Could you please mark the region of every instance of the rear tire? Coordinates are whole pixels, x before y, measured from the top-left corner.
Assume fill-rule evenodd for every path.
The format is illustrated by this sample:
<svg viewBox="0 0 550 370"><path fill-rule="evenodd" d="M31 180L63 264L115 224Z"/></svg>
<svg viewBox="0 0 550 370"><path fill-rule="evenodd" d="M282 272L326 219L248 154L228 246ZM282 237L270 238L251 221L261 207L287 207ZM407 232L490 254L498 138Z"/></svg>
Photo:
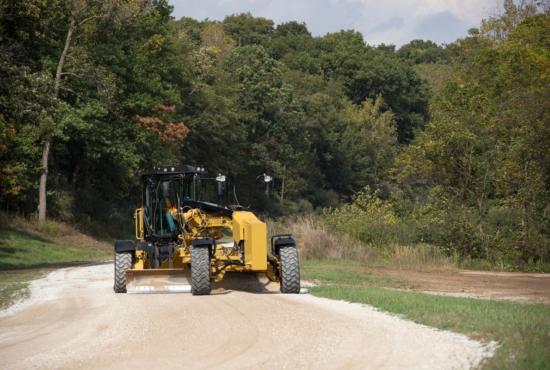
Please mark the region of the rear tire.
<svg viewBox="0 0 550 370"><path fill-rule="evenodd" d="M279 256L281 267L280 289L281 293L294 294L300 293L300 275L299 262L297 250L293 245L288 247L280 247Z"/></svg>
<svg viewBox="0 0 550 370"><path fill-rule="evenodd" d="M211 291L210 268L210 260L209 249L205 247L193 247L191 253L191 265L192 295L208 295Z"/></svg>
<svg viewBox="0 0 550 370"><path fill-rule="evenodd" d="M128 251L123 253L115 253L114 270L114 289L115 293L126 293L126 271L131 268L132 260L132 255Z"/></svg>

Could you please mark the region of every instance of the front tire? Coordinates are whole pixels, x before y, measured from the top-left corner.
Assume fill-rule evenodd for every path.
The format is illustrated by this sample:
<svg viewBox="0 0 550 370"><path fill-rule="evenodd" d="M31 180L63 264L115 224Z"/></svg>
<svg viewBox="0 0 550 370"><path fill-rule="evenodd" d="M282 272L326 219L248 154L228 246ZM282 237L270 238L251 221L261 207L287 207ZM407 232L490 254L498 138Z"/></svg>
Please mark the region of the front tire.
<svg viewBox="0 0 550 370"><path fill-rule="evenodd" d="M209 249L205 247L193 247L191 253L191 265L192 295L208 295L211 291L210 268L210 260Z"/></svg>
<svg viewBox="0 0 550 370"><path fill-rule="evenodd" d="M294 246L290 246L286 247L280 247L279 256L281 267L280 289L281 293L294 294L300 294L300 275L299 262L297 250Z"/></svg>
<svg viewBox="0 0 550 370"><path fill-rule="evenodd" d="M114 268L114 289L115 293L126 293L126 271L131 268L132 260L132 255L128 251L123 253L115 253Z"/></svg>

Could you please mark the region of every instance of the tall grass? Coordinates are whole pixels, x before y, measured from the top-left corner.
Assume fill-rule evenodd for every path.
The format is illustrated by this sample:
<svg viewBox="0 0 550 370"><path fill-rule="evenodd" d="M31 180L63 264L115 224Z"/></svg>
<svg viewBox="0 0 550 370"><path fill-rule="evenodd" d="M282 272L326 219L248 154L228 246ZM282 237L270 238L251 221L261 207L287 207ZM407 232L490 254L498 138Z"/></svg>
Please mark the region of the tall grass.
<svg viewBox="0 0 550 370"><path fill-rule="evenodd" d="M346 233L339 232L324 221L322 217L314 215L308 215L289 218L284 221L269 221L270 234L292 233L297 242L300 258L307 260L330 259L339 259L360 261L371 266L385 266L399 268L432 269L451 269L458 267L458 258L454 255L449 256L442 249L435 246L423 243L412 245L403 245L396 243L390 243L383 245L368 244Z"/></svg>

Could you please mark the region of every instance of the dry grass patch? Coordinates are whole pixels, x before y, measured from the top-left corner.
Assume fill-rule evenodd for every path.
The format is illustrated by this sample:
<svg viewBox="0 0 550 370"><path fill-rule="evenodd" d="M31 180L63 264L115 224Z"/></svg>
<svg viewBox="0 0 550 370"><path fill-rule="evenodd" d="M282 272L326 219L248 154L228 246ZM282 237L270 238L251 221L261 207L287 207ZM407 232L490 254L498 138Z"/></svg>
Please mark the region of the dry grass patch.
<svg viewBox="0 0 550 370"><path fill-rule="evenodd" d="M407 245L391 244L380 247L367 244L347 234L336 231L329 226L318 216L310 215L287 219L283 222L273 221L269 222L270 234L287 233L292 233L297 242L301 260L338 259L360 261L371 266L384 267L382 266L404 269L430 270L437 269L457 269L459 260L454 256L447 256L442 249L432 245L426 244Z"/></svg>

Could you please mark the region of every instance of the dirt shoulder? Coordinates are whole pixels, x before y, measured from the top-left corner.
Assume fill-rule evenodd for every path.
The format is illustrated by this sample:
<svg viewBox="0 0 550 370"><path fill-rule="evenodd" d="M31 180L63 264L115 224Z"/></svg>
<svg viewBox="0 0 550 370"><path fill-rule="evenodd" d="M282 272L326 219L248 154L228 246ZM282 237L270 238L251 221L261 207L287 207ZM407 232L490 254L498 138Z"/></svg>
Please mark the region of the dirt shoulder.
<svg viewBox="0 0 550 370"><path fill-rule="evenodd" d="M451 271L419 271L403 269L379 268L372 268L372 272L400 280L404 289L465 297L500 299L512 300L519 302L545 303L550 304L550 274L535 273L495 272L463 270Z"/></svg>

